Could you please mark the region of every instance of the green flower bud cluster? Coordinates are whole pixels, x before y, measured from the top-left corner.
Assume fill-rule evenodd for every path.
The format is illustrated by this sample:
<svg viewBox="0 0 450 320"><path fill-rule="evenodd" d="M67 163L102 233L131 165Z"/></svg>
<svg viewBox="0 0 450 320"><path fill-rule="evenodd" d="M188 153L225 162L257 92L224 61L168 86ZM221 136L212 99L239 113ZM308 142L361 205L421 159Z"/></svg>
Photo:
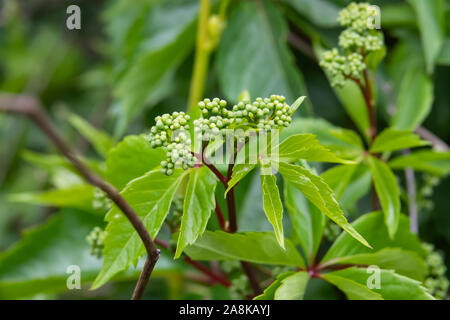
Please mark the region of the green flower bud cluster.
<svg viewBox="0 0 450 320"><path fill-rule="evenodd" d="M97 210L107 210L112 207L111 206L112 202L102 190L98 188L94 188L94 198L92 202L92 207Z"/></svg>
<svg viewBox="0 0 450 320"><path fill-rule="evenodd" d="M189 137L189 124L190 116L182 112L175 112L171 114L166 114L156 117L155 120L156 124L151 128L150 139L151 148L163 147L166 151L166 160L161 162L162 172L167 175L172 175L175 168L183 168L184 170L194 166L196 161L191 152L191 141Z"/></svg>
<svg viewBox="0 0 450 320"><path fill-rule="evenodd" d="M338 49L333 49L324 53L320 64L323 68L329 71L331 76L331 82L332 86L342 86L346 79L350 78L355 79L361 79L361 73L366 69L366 65L363 61L363 57L357 53L352 53L346 56L340 55Z"/></svg>
<svg viewBox="0 0 450 320"><path fill-rule="evenodd" d="M87 242L89 243L91 247L90 254L98 257L99 259L102 255L102 253L104 246L104 241L106 237L106 232L99 227L95 227L89 234L86 238Z"/></svg>
<svg viewBox="0 0 450 320"><path fill-rule="evenodd" d="M278 95L273 95L269 98L257 98L253 103L246 99L233 106L231 110L227 109L227 105L226 101L215 98L213 100L207 99L199 102L198 106L202 113L202 118L194 121L195 132L200 132L203 134L209 132L210 136L204 137L205 141L215 135L221 134L223 129L235 128L240 126L247 127L270 130L289 126L291 122L290 108L285 101L285 97Z"/></svg>
<svg viewBox="0 0 450 320"><path fill-rule="evenodd" d="M166 218L166 222L170 227L173 230L179 227L181 222L181 220L183 213L183 201L184 199L182 195L176 194L171 204L171 214Z"/></svg>
<svg viewBox="0 0 450 320"><path fill-rule="evenodd" d="M425 261L425 265L427 269L427 273L426 278L424 282L425 285L432 295L438 299L442 299L446 298L449 287L449 281L445 276L447 271L442 254L434 249L433 244L423 243L423 247L426 253Z"/></svg>
<svg viewBox="0 0 450 320"><path fill-rule="evenodd" d="M338 18L338 22L347 29L342 32L339 38L339 45L344 52L342 55L337 48L324 52L320 64L322 67L330 73L332 86L343 86L346 79L361 80L363 71L367 68L365 59L370 53L383 51L384 39L382 33L369 27L369 21L373 20L378 15L377 11L373 9L371 5L367 3L351 3L349 6L341 11Z"/></svg>
<svg viewBox="0 0 450 320"><path fill-rule="evenodd" d="M346 8L340 11L337 21L343 26L351 28L360 33L361 33L368 29L368 22L377 17L377 11L368 3L350 3Z"/></svg>
<svg viewBox="0 0 450 320"><path fill-rule="evenodd" d="M439 177L429 174L424 174L422 177L423 180L418 191L418 197L417 201L418 207L421 212L431 212L434 208L434 203L431 198L434 192L434 188L439 184L441 180Z"/></svg>

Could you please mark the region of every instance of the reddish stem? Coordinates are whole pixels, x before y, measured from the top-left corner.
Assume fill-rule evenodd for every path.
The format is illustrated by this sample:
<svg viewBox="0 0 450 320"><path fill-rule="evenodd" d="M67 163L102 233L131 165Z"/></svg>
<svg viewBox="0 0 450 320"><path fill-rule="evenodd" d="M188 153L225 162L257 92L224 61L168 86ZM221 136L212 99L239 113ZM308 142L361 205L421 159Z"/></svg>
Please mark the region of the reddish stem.
<svg viewBox="0 0 450 320"><path fill-rule="evenodd" d="M225 231L226 231L227 227L226 226L226 221L223 215L222 211L216 198L215 199L215 211L217 219L219 223L220 228Z"/></svg>

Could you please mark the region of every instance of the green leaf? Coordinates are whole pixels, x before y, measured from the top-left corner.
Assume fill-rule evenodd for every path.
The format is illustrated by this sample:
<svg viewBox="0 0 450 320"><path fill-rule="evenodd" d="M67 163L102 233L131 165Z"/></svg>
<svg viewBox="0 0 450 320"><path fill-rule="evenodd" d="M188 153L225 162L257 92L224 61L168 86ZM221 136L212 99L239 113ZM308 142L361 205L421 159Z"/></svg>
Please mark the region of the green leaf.
<svg viewBox="0 0 450 320"><path fill-rule="evenodd" d="M289 112L290 116L292 116L298 108L299 108L306 98L306 96L301 96L293 103L290 106Z"/></svg>
<svg viewBox="0 0 450 320"><path fill-rule="evenodd" d="M231 178L228 182L228 187L225 192L225 197L231 188L232 188L257 166L255 165L257 164L235 164L233 168L233 170Z"/></svg>
<svg viewBox="0 0 450 320"><path fill-rule="evenodd" d="M285 238L285 250L280 247L275 236L272 232L254 232L236 233L232 234L220 231L210 232L212 231L206 231L193 245L186 247L185 251L193 260L203 260L207 261L214 260L241 260L261 264L288 265L304 267L304 263L302 258L291 242Z"/></svg>
<svg viewBox="0 0 450 320"><path fill-rule="evenodd" d="M263 200L263 205L266 216L269 221L272 225L278 242L283 249L284 247L284 237L282 221L283 213L283 209L278 188L276 184L276 176L268 174L261 174L261 181Z"/></svg>
<svg viewBox="0 0 450 320"><path fill-rule="evenodd" d="M417 68L410 68L403 77L397 96L397 109L392 119L391 125L396 129L403 130L415 130L426 118L431 110L434 97L434 92L433 84L429 77L424 72Z"/></svg>
<svg viewBox="0 0 450 320"><path fill-rule="evenodd" d="M190 174L183 205L183 213L176 251L175 258L178 258L181 254L186 246L195 242L199 235L203 234L205 230L212 211L215 207L215 199L214 195L217 179L213 173L206 167L204 166L200 168L192 170Z"/></svg>
<svg viewBox="0 0 450 320"><path fill-rule="evenodd" d="M254 296L254 300L274 300L275 298L275 293L276 291L280 286L283 279L295 274L295 272L289 271L291 272L286 272L281 274L277 276L276 280L274 281L265 289L263 293L255 297Z"/></svg>
<svg viewBox="0 0 450 320"><path fill-rule="evenodd" d="M278 148L278 159L275 159L276 161L293 162L303 159L303 160L319 162L331 162L344 163L349 162L338 157L328 149L321 145L314 135L310 134L297 134L290 137L281 142L279 146L274 148Z"/></svg>
<svg viewBox="0 0 450 320"><path fill-rule="evenodd" d="M93 209L94 191L94 187L87 184L81 184L62 189L56 189L43 192L30 192L11 194L8 196L8 200L13 202L33 204L46 206L69 207L83 209Z"/></svg>
<svg viewBox="0 0 450 320"><path fill-rule="evenodd" d="M321 144L334 153L340 158L352 160L361 159L364 149L363 143L360 137L356 132L334 126L325 120L312 118L295 118L289 127L284 129L280 134L280 140L285 139L295 134L314 134Z"/></svg>
<svg viewBox="0 0 450 320"><path fill-rule="evenodd" d="M323 275L324 279L336 285L346 294L349 299L367 299L380 297L384 300L433 300L433 298L421 284L420 282L411 279L397 274L392 271L380 269L380 288L369 289L367 285L371 279L369 277L377 276L373 272L368 273L366 268L350 268L333 272ZM359 287L354 284L359 284Z"/></svg>
<svg viewBox="0 0 450 320"><path fill-rule="evenodd" d="M265 0L256 2L252 1L241 2L232 12L222 35L217 55L216 67L222 91L229 100L235 102L244 89L248 90L252 97L265 97L275 93L285 96L288 102L292 103L298 96L306 94L306 88L302 76L295 65L285 41L288 30L288 25L280 11L269 1Z"/></svg>
<svg viewBox="0 0 450 320"><path fill-rule="evenodd" d="M444 176L450 174L450 152L441 152L429 150L424 151L419 151L415 152L395 158L388 163L391 168L396 169L400 169L411 168L418 171L423 171L440 176Z"/></svg>
<svg viewBox="0 0 450 320"><path fill-rule="evenodd" d="M392 151L410 148L426 146L431 144L427 141L421 140L419 136L408 130L399 130L392 128L388 128L380 133L375 140L370 149L371 153L376 153L383 152Z"/></svg>
<svg viewBox="0 0 450 320"><path fill-rule="evenodd" d="M312 22L317 25L321 27L334 27L338 25L337 20L338 15L339 11L339 7L335 5L332 1L324 0L284 0L284 2L288 3L293 9L307 18Z"/></svg>
<svg viewBox="0 0 450 320"><path fill-rule="evenodd" d="M333 167L322 174L322 177L328 185L332 188L341 207L347 209L351 209L356 203L360 199L370 191L372 180L371 172L367 166L363 164L359 164L357 165L341 165Z"/></svg>
<svg viewBox="0 0 450 320"><path fill-rule="evenodd" d="M435 62L441 50L445 33L445 19L444 0L408 0L416 12L419 28L421 35L423 49L428 73L433 73Z"/></svg>
<svg viewBox="0 0 450 320"><path fill-rule="evenodd" d="M385 248L373 253L359 254L340 258L336 260L336 263L341 264L366 265L376 265L384 269L394 270L398 274L403 275L415 280L423 282L427 271L423 260L418 253L397 248Z"/></svg>
<svg viewBox="0 0 450 320"><path fill-rule="evenodd" d="M366 239L372 244L373 250L367 248L356 241L349 234L342 233L336 240L323 258L321 263L334 264L341 258L363 254L375 253L385 248L400 248L403 250L417 252L422 258L424 254L421 243L417 236L411 233L409 229L409 221L406 216L401 215L397 232L394 239L390 238L384 219L384 215L380 212L373 212L362 216L352 224L357 231L365 235Z"/></svg>
<svg viewBox="0 0 450 320"><path fill-rule="evenodd" d="M183 2L175 1L165 1L150 5L144 4L144 8L138 5L130 10L137 10L135 17L132 22L133 30L129 29L132 34L127 35L128 39L122 44L122 48L129 50L125 65L123 62L124 58L118 57L118 63L124 64L114 92L116 97L120 102L121 117L119 127L119 132L123 131L128 123L134 118L145 105L153 105L168 94L174 71L192 50L195 40L195 31L198 8L198 1L188 0ZM123 14L119 12L115 15L110 15L108 20L110 24L123 19ZM114 34L122 26L118 26L110 33Z"/></svg>
<svg viewBox="0 0 450 320"><path fill-rule="evenodd" d="M143 135L136 136L127 136L109 152L106 162L106 177L115 187L121 190L125 187L128 182L143 175L147 172L154 169L159 166L161 161L165 159L165 153L162 148L152 149L147 137Z"/></svg>
<svg viewBox="0 0 450 320"><path fill-rule="evenodd" d="M366 246L370 247L366 240L349 224L337 202L334 197L333 192L320 176L315 175L308 170L299 166L292 165L284 163L279 163L279 170L284 179L292 183L294 187L295 187L304 194L307 199L312 202L315 206L352 236Z"/></svg>
<svg viewBox="0 0 450 320"><path fill-rule="evenodd" d="M72 210L64 210L50 218L45 224L26 231L21 240L16 244L0 254L0 299L9 299L30 298L37 293L55 293L67 291L66 281L69 274L66 273L68 266L75 265L79 266L82 272L81 285L85 285L94 279L101 267L101 260L90 254L90 246L85 238L93 228L102 224L101 218L88 213Z"/></svg>
<svg viewBox="0 0 450 320"><path fill-rule="evenodd" d="M135 211L142 220L152 238L156 237L165 219L168 212L174 195L182 180L188 172L177 168L172 176L165 176L158 170L151 171L129 183L121 193L125 199ZM106 229L107 235L105 239L104 258L103 266L93 285L93 289L100 287L116 274L129 268L132 264L136 264L139 258L145 251L141 240L131 224L125 216L117 207L113 207L107 214L105 219L109 222Z"/></svg>
<svg viewBox="0 0 450 320"><path fill-rule="evenodd" d="M366 284L361 284L353 280L331 272L326 274L322 276L323 279L329 282L334 285L346 294L347 298L351 300L383 300L382 296L376 292L370 290Z"/></svg>
<svg viewBox="0 0 450 320"><path fill-rule="evenodd" d="M88 140L92 145L97 152L105 158L109 150L113 147L115 143L113 139L106 133L95 128L89 123L85 120L77 115L72 113L68 119L72 126L76 128L82 136Z"/></svg>
<svg viewBox="0 0 450 320"><path fill-rule="evenodd" d="M309 274L303 271L300 271L281 280L281 283L279 287L275 292L274 300L302 300L309 280L310 279Z"/></svg>
<svg viewBox="0 0 450 320"><path fill-rule="evenodd" d="M301 192L294 187L292 183L285 181L284 184L284 197L285 205L289 214L293 227L293 232L299 240L309 262L312 262L316 254L320 244L325 224L325 216L313 205L309 202Z"/></svg>
<svg viewBox="0 0 450 320"><path fill-rule="evenodd" d="M370 156L368 160L369 165L372 175L376 191L381 203L382 208L385 216L385 222L389 232L389 236L393 238L397 230L400 216L400 204L399 191L396 178L386 163L374 157Z"/></svg>

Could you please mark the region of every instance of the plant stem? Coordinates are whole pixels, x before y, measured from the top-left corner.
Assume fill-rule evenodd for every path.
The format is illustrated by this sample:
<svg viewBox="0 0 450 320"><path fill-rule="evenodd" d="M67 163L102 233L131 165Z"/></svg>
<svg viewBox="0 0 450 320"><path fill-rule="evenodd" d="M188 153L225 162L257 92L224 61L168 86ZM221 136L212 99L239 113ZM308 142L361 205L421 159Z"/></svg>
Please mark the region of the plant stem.
<svg viewBox="0 0 450 320"><path fill-rule="evenodd" d="M237 216L235 202L234 187L227 192L226 198L228 210L229 228L229 232L233 233L237 231ZM234 163L230 163L228 167L227 180L229 181L231 178L234 165Z"/></svg>
<svg viewBox="0 0 450 320"><path fill-rule="evenodd" d="M143 293L160 254L160 250L156 248L154 243L144 224L132 208L115 188L93 172L86 166L82 163L60 135L43 109L39 101L33 97L22 95L16 95L0 94L0 111L16 113L25 115L32 119L56 146L59 150L75 167L88 183L99 188L106 193L106 194L125 215L128 219L138 234L142 241L147 252L147 256L146 261L131 299L140 299Z"/></svg>
<svg viewBox="0 0 450 320"><path fill-rule="evenodd" d="M208 23L210 12L210 0L200 0L200 9L198 21L195 58L189 95L188 110L190 110L200 101L203 96L205 81L208 69L208 65L211 51L211 46L208 37Z"/></svg>
<svg viewBox="0 0 450 320"><path fill-rule="evenodd" d="M415 234L418 234L418 212L416 194L416 182L415 177L414 170L410 168L407 168L403 171L405 172L405 176L408 198L408 203L410 223L410 231ZM402 151L403 155L408 155L410 152L409 148Z"/></svg>
<svg viewBox="0 0 450 320"><path fill-rule="evenodd" d="M194 267L194 268L207 275L213 282L218 283L228 288L231 284L227 278L217 274L205 266L189 257L188 255L184 254L184 261ZM155 238L154 242L161 247L165 249L169 249L170 247L169 243L157 238Z"/></svg>
<svg viewBox="0 0 450 320"><path fill-rule="evenodd" d="M216 198L215 199L215 211L220 228L225 231L227 230L226 221L223 215L222 211Z"/></svg>
<svg viewBox="0 0 450 320"><path fill-rule="evenodd" d="M260 295L262 292L261 288L257 280L253 271L252 265L249 263L244 261L240 261L242 267L249 281L251 287L255 295Z"/></svg>

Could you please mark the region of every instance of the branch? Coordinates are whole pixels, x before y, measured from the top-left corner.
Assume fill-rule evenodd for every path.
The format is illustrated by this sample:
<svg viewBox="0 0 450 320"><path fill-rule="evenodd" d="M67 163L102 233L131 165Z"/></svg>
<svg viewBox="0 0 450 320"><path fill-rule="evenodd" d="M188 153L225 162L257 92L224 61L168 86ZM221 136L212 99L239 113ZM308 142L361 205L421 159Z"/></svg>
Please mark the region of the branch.
<svg viewBox="0 0 450 320"><path fill-rule="evenodd" d="M25 115L32 119L56 146L59 150L75 167L88 183L102 190L117 206L125 215L133 226L141 239L147 252L147 256L146 261L131 299L140 299L143 293L160 254L146 228L136 213L116 189L111 185L93 172L81 162L60 135L43 109L39 101L34 97L23 95L16 95L0 94L0 111Z"/></svg>
<svg viewBox="0 0 450 320"><path fill-rule="evenodd" d="M217 198L215 198L215 211L219 225L222 230L227 230L227 224L222 212L222 211L217 200Z"/></svg>
<svg viewBox="0 0 450 320"><path fill-rule="evenodd" d="M425 128L421 126L417 128L415 132L424 139L429 141L432 145L434 147L440 150L445 151L449 151L450 149L448 145L446 143L431 132Z"/></svg>
<svg viewBox="0 0 450 320"><path fill-rule="evenodd" d="M196 152L191 152L195 157L212 171L223 185L227 188L228 182L227 184L228 181L226 177L222 175L222 173L212 164L211 163L203 153L202 151L202 154L194 153Z"/></svg>
<svg viewBox="0 0 450 320"><path fill-rule="evenodd" d="M236 207L235 202L234 187L229 190L229 191L226 196L227 206L228 210L229 228L229 232L233 233L237 231L237 218ZM230 163L228 167L227 180L228 181L231 179L234 163Z"/></svg>

